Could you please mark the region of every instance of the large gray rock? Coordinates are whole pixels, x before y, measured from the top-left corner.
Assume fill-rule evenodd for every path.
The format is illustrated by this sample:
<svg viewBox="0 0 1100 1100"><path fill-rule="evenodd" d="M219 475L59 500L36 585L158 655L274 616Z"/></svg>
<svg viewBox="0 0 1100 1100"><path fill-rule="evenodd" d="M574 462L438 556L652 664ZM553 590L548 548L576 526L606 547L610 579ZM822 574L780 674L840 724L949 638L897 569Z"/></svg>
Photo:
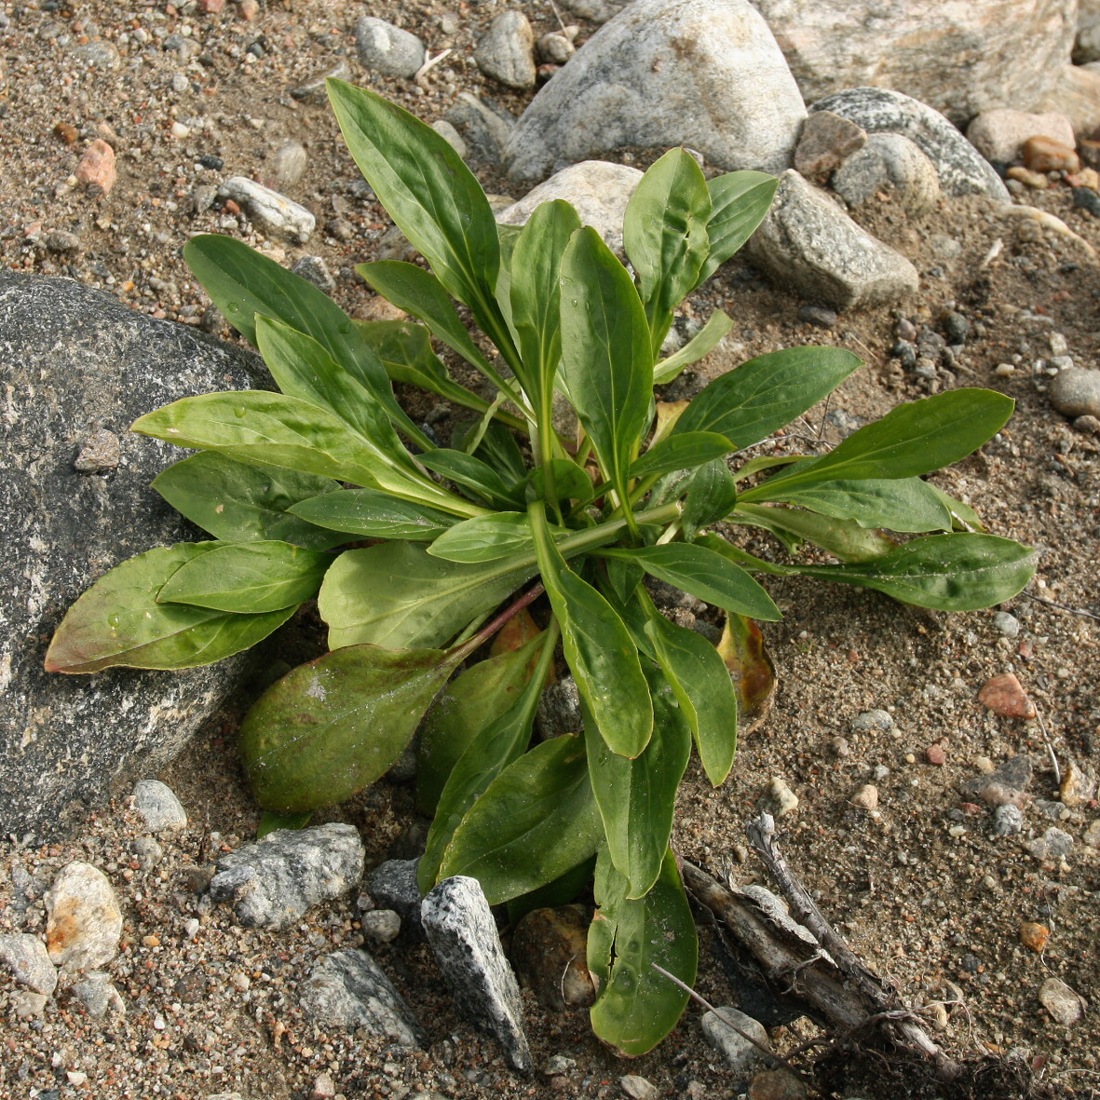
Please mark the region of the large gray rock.
<svg viewBox="0 0 1100 1100"><path fill-rule="evenodd" d="M240 923L246 927L287 928L315 904L338 897L360 884L364 865L364 847L356 829L348 824L330 823L301 830L275 830L254 844L247 845L220 858L210 885L210 895L214 900L231 904Z"/></svg>
<svg viewBox="0 0 1100 1100"><path fill-rule="evenodd" d="M265 384L266 372L258 358L185 327L143 317L107 295L73 282L0 271L0 371L7 384L0 420L0 516L6 548L0 572L0 754L0 834L35 832L52 838L79 824L83 812L105 803L113 784L139 769L151 773L178 754L193 733L241 679L242 657L185 673L113 671L86 678L46 675L42 663L49 640L66 609L92 582L121 561L154 546L193 539L197 532L148 487L156 473L183 455L177 448L126 432L136 417L182 396Z"/></svg>
<svg viewBox="0 0 1100 1100"><path fill-rule="evenodd" d="M925 102L960 124L982 111L999 106L1030 110L1057 87L1062 66L1069 60L1077 28L1077 0L970 0L966 3L883 3L879 0L752 0L771 28L807 102L849 87L872 85L891 88Z"/></svg>
<svg viewBox="0 0 1100 1100"><path fill-rule="evenodd" d="M947 195L986 194L999 201L1010 201L1008 191L993 168L943 115L925 104L901 93L873 87L860 87L837 93L812 104L808 110L812 112L827 110L850 120L869 133L893 133L903 135L916 144L935 166L942 189Z"/></svg>
<svg viewBox="0 0 1100 1100"><path fill-rule="evenodd" d="M456 1004L467 1018L494 1036L500 1043L510 1064L520 1072L530 1072L532 1065L531 1053L523 1025L522 1002L516 977L504 953L492 914L479 882L468 876L455 876L439 883L422 899L421 914L425 935L443 974L453 991Z"/></svg>
<svg viewBox="0 0 1100 1100"><path fill-rule="evenodd" d="M791 170L784 173L769 213L746 247L747 259L763 269L778 286L795 292L805 299L840 310L897 302L917 290L918 272L906 258L864 231L842 210L838 202Z"/></svg>
<svg viewBox="0 0 1100 1100"><path fill-rule="evenodd" d="M509 174L518 179L535 179L560 168L624 146L663 147L686 144L700 151L712 165L726 169L783 170L788 164L806 108L777 44L757 11L745 0L637 0L604 25L536 95L513 132L507 149Z"/></svg>

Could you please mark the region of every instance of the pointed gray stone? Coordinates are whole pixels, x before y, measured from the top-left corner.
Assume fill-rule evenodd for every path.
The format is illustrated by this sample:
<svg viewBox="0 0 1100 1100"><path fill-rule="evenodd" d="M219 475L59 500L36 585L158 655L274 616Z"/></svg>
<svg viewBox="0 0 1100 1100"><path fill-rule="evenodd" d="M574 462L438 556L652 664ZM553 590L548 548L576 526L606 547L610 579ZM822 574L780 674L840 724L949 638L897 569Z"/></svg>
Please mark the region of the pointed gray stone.
<svg viewBox="0 0 1100 1100"><path fill-rule="evenodd" d="M209 883L212 900L231 904L240 923L247 927L285 928L292 924L312 906L339 896L358 886L363 874L364 848L357 829L347 824L332 823L300 830L275 830L256 842L223 856L217 863L217 872Z"/></svg>
<svg viewBox="0 0 1100 1100"><path fill-rule="evenodd" d="M521 998L517 981L501 945L493 917L478 880L464 876L455 876L440 883L424 897L421 907L421 916L427 940L463 1014L474 1023L494 1036L500 1043L510 1064L520 1072L530 1072L532 1065L531 1054L523 1026Z"/></svg>
<svg viewBox="0 0 1100 1100"><path fill-rule="evenodd" d="M513 178L529 180L623 146L666 147L685 144L700 151L709 163L720 168L782 171L789 163L806 108L779 48L759 13L745 0L637 0L604 25L536 95L512 134L507 151L508 171Z"/></svg>
<svg viewBox="0 0 1100 1100"><path fill-rule="evenodd" d="M418 859L406 860L388 860L369 873L365 884L367 893L378 907L395 911L401 918L403 931L416 939L423 939L423 926L421 922L421 895L417 882Z"/></svg>
<svg viewBox="0 0 1100 1100"><path fill-rule="evenodd" d="M1010 201L1009 193L996 172L948 119L932 108L906 95L880 88L862 87L833 94L812 104L809 112L827 110L850 120L871 134L883 132L901 134L915 143L935 166L941 186L947 195L986 194L999 201Z"/></svg>
<svg viewBox="0 0 1100 1100"><path fill-rule="evenodd" d="M322 959L313 968L301 992L301 1005L311 1019L322 1025L365 1029L372 1034L387 1037L404 1046L413 1048L426 1046L426 1037L410 1008L372 957L365 950L349 949L335 952Z"/></svg>
<svg viewBox="0 0 1100 1100"><path fill-rule="evenodd" d="M918 272L906 258L865 232L841 208L838 202L791 170L783 174L771 210L746 247L746 256L769 275L776 285L799 294L803 298L841 311L862 306L895 302L916 291L918 284Z"/></svg>
<svg viewBox="0 0 1100 1100"><path fill-rule="evenodd" d="M474 55L477 65L486 76L509 87L522 90L534 87L536 82L536 69L534 57L534 34L527 17L520 10L508 10L495 17L486 32L478 42Z"/></svg>
<svg viewBox="0 0 1100 1100"><path fill-rule="evenodd" d="M195 538L195 530L149 487L155 475L184 454L176 447L126 431L138 416L182 397L213 391L271 386L259 358L184 326L139 315L111 296L71 281L0 271L0 372L10 387L0 419L0 524L7 546L0 568L0 735L0 835L34 833L54 839L78 826L86 811L103 806L113 785L139 769L149 775L173 759L240 680L248 659L242 656L183 673L113 671L88 678L48 674L42 669L47 643L66 610L87 587L116 564L151 547ZM102 426L117 435L122 455L118 467L103 475L74 469L81 441Z"/></svg>
<svg viewBox="0 0 1100 1100"><path fill-rule="evenodd" d="M58 981L57 970L51 961L45 945L37 936L27 933L0 934L0 961L6 965L16 980L33 992L47 996L53 993Z"/></svg>

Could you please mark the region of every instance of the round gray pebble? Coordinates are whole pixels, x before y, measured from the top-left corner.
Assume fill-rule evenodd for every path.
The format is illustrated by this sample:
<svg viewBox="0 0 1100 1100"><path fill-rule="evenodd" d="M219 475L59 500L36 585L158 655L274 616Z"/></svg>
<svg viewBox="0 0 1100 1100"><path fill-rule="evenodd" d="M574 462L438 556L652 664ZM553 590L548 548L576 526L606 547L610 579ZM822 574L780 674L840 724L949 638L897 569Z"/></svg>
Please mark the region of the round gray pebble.
<svg viewBox="0 0 1100 1100"><path fill-rule="evenodd" d="M1100 371L1081 368L1070 368L1060 371L1051 381L1049 387L1050 400L1056 410L1066 416L1075 417L1087 415L1100 417Z"/></svg>

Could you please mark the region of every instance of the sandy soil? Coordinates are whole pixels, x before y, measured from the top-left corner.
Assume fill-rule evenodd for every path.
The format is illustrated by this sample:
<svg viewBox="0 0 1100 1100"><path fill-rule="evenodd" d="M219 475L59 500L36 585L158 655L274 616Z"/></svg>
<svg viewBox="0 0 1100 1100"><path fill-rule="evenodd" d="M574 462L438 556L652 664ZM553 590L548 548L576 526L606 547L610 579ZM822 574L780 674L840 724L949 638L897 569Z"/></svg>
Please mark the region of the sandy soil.
<svg viewBox="0 0 1100 1100"><path fill-rule="evenodd" d="M1059 352L1090 368L1100 352L1100 267L1077 240L998 213L982 200L946 202L921 220L902 217L886 200L861 217L918 266L922 290L904 307L845 315L827 332L800 319L798 302L735 261L718 274L693 307L700 317L719 305L737 321L726 346L705 365L708 374L780 345L826 342L853 348L868 365L805 423L805 435L835 443L841 427L944 385L990 385L1017 400L1016 417L984 450L936 480L979 510L991 529L1040 549L1037 579L1005 608L951 617L904 608L872 593L780 579L769 586L786 617L765 632L781 681L770 717L743 745L730 782L714 793L696 773L684 784L675 843L686 857L740 883L764 880L747 850L743 826L778 777L800 801L781 822L786 855L851 946L914 1003L929 1002L938 1040L960 1058L1010 1057L1022 1074L972 1095L1024 1095L1026 1076L1055 1095L1093 1096L1100 1085L1099 825L1096 799L1059 802L1057 778L1075 765L1094 778L1100 729L1097 568L1100 557L1100 438L1074 427L1048 404L1048 361ZM351 33L361 8L326 0L268 1L247 21L233 2L211 15L188 3L0 2L0 264L33 273L66 275L109 290L137 309L195 325L208 304L179 256L194 231L227 231L290 263L304 253L322 256L336 280L335 298L355 315L371 308L352 265L375 256L388 221L364 196L326 107L296 100L289 91L346 57L354 79L363 79ZM399 942L374 951L430 1030L431 1048L415 1055L359 1035L327 1033L302 1016L295 989L321 953L360 941L354 898L316 910L287 934L244 931L195 890L211 857L253 836L257 814L238 778L230 713L164 776L189 810L189 829L163 840L164 860L146 869L132 855L142 828L121 797L71 842L40 848L0 845L0 931L43 929L42 892L69 859L92 861L111 876L125 908L124 951L109 969L127 1012L97 1023L62 992L39 1017L17 1018L9 979L0 978L0 1092L15 1097L206 1097L234 1091L247 1098L362 1097L621 1095L620 1076L638 1073L666 1096L728 1096L744 1090L701 1039L695 1008L659 1050L632 1064L613 1059L588 1033L585 1014L550 1015L527 999L538 1074L528 1082L509 1074L497 1049L457 1016L424 949ZM375 80L375 86L433 121L466 89L519 113L525 98L487 84L472 62L472 43L504 3L381 2L369 10L423 35L432 53L454 49L422 83ZM203 203L201 189L235 173L277 183L277 150L290 139L308 150L306 174L280 188L318 214L319 233L303 248L264 238L240 216ZM1029 754L1035 769L1020 835L994 836L991 813L964 794L965 783L1017 753ZM384 783L329 816L361 825L372 863L400 847L414 821L409 789ZM971 331L954 367L922 380L889 357L903 321L938 333L952 310L968 318ZM819 1083L839 1095L949 1095L912 1073L851 1059L823 1068ZM976 701L989 677L1014 671L1040 712L1041 723L998 718ZM84 147L101 136L118 150L118 184L104 197L91 196L71 178ZM1025 196L1100 249L1100 225L1059 185ZM1057 1025L1036 998L1042 982L1055 975L1090 1002L1081 1022ZM704 933L699 991L718 1004L731 997L709 933ZM1064 859L1038 859L1027 846L1056 825L1074 840ZM1043 923L1052 933L1042 954L1020 943L1021 922ZM776 1047L787 1050L817 1032L806 1022L776 1031ZM855 718L876 708L892 715L891 730L854 730ZM557 27L551 4L526 6L540 33ZM851 804L865 783L878 787L877 813ZM557 1076L540 1072L554 1054L574 1060ZM483 170L488 190L507 190L506 182Z"/></svg>

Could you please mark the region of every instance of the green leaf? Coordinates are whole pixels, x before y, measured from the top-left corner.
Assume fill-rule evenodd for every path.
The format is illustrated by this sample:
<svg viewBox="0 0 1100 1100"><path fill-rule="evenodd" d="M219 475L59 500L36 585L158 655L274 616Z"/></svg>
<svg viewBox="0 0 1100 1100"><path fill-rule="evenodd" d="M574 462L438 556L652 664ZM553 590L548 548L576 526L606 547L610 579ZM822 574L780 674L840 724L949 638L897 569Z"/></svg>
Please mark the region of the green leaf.
<svg viewBox="0 0 1100 1100"><path fill-rule="evenodd" d="M413 246L425 257L449 294L473 308L491 298L499 265L499 247L495 217L482 188L451 145L442 136L408 112L368 90L330 78L327 84L330 101L351 155L386 210Z"/></svg>
<svg viewBox="0 0 1100 1100"><path fill-rule="evenodd" d="M438 448L421 456L421 462L429 469L472 491L483 499L498 507L505 508L524 503L518 488L514 490L507 485L497 470L479 458L461 451L444 448Z"/></svg>
<svg viewBox="0 0 1100 1100"><path fill-rule="evenodd" d="M969 611L993 606L1016 596L1027 584L1035 572L1036 552L1009 539L979 534L953 533L918 538L871 562L830 566L795 566L798 572L838 582L873 588L905 603L943 611Z"/></svg>
<svg viewBox="0 0 1100 1100"><path fill-rule="evenodd" d="M726 461L722 459L705 464L694 471L688 481L681 518L681 525L686 542L694 541L700 530L726 517L733 509L737 500L736 486Z"/></svg>
<svg viewBox="0 0 1100 1100"><path fill-rule="evenodd" d="M491 561L517 553L534 553L534 541L527 513L499 512L491 515L461 522L437 538L427 550L431 556L454 562L478 562Z"/></svg>
<svg viewBox="0 0 1100 1100"><path fill-rule="evenodd" d="M713 380L698 395L676 423L672 435L698 431L715 432L729 438L733 450L740 450L759 442L801 415L826 396L862 363L857 357L844 349L808 346L776 351L753 359Z"/></svg>
<svg viewBox="0 0 1100 1100"><path fill-rule="evenodd" d="M769 499L796 504L830 517L853 520L863 528L883 528L900 533L920 533L951 530L952 515L935 490L917 477L892 480L869 479L826 482L784 491L780 485Z"/></svg>
<svg viewBox="0 0 1100 1100"><path fill-rule="evenodd" d="M154 479L152 486L173 508L218 539L229 542L259 541L277 539L315 550L328 549L345 541L345 537L292 514L291 508L318 494L328 494L337 488L337 481L291 470L251 466L211 451L203 451L177 462L163 471Z"/></svg>
<svg viewBox="0 0 1100 1100"><path fill-rule="evenodd" d="M300 813L284 814L266 810L261 812L260 819L257 828L257 839L261 839L269 833L279 830L299 830L307 826L313 815L312 810Z"/></svg>
<svg viewBox="0 0 1100 1100"><path fill-rule="evenodd" d="M947 509L952 518L952 522L955 529L974 532L984 532L986 528L977 512L967 504L951 496L934 484L925 482L926 486L934 493Z"/></svg>
<svg viewBox="0 0 1100 1100"><path fill-rule="evenodd" d="M600 996L590 1011L591 1026L598 1037L628 1056L642 1056L654 1047L679 1023L689 995L653 969L654 962L690 987L695 981L698 958L698 944L691 910L679 876L674 855L669 849L663 859L660 875L652 890L641 900L629 900L609 891L597 892L598 909L589 931L588 968L602 979ZM597 883L610 877L598 873L603 854L597 864Z"/></svg>
<svg viewBox="0 0 1100 1100"><path fill-rule="evenodd" d="M646 171L630 198L625 212L623 229L624 249L637 275L638 287L651 333L653 354L657 353L669 329L673 312L685 296L699 284L704 263L710 250L708 230L712 204L705 177L695 159L682 149L671 149Z"/></svg>
<svg viewBox="0 0 1100 1100"><path fill-rule="evenodd" d="M503 770L468 811L449 844L439 876L469 875L479 880L490 906L502 903L547 884L596 853L602 838L602 827L589 784L584 745L579 736L563 735L537 745Z"/></svg>
<svg viewBox="0 0 1100 1100"><path fill-rule="evenodd" d="M440 795L457 761L477 736L510 709L532 676L534 658L544 648L545 638L537 636L525 645L475 663L455 678L438 697L425 719L419 735L416 786L417 809L425 813L434 813Z"/></svg>
<svg viewBox="0 0 1100 1100"><path fill-rule="evenodd" d="M644 309L629 275L592 227L576 231L561 263L562 293L561 304L562 362L561 371L570 399L594 447L604 475L626 500L626 478L647 420L652 393L653 358Z"/></svg>
<svg viewBox="0 0 1100 1100"><path fill-rule="evenodd" d="M332 555L303 549L281 541L223 544L185 563L167 580L156 597L159 604L184 604L240 614L251 614L274 611L299 605L315 596L326 570L333 560Z"/></svg>
<svg viewBox="0 0 1100 1100"><path fill-rule="evenodd" d="M384 368L343 310L316 286L240 242L225 236L199 235L190 239L184 247L184 259L213 301L237 331L256 345L256 315L271 316L318 341L343 368L351 372L380 402L396 425L421 446L430 446L430 441L409 419L395 399Z"/></svg>
<svg viewBox="0 0 1100 1100"><path fill-rule="evenodd" d="M419 886L424 893L438 881L448 845L468 810L501 772L522 755L530 743L535 715L559 635L554 625L544 633L538 662L521 695L501 714L493 720L483 722L455 763L442 790L417 873Z"/></svg>
<svg viewBox="0 0 1100 1100"><path fill-rule="evenodd" d="M738 711L734 688L729 671L717 650L700 634L672 623L657 612L648 600L648 620L645 629L666 679L680 708L680 712L690 731L705 772L713 787L720 785L730 773L736 749Z"/></svg>
<svg viewBox="0 0 1100 1100"><path fill-rule="evenodd" d="M319 527L365 538L398 539L429 541L446 531L456 520L454 516L427 506L403 500L373 489L361 488L324 492L294 504L288 510L292 515Z"/></svg>
<svg viewBox="0 0 1100 1100"><path fill-rule="evenodd" d="M364 442L341 418L302 399L264 391L239 391L209 394L181 399L136 420L131 430L181 446L214 451L238 461L255 465L287 468L298 472L376 487L385 470Z"/></svg>
<svg viewBox="0 0 1100 1100"><path fill-rule="evenodd" d="M273 632L295 612L293 607L263 614L235 615L190 606L157 604L157 596L168 579L181 567L219 547L218 543L178 544L145 552L118 565L102 577L73 604L55 632L44 661L47 672L90 673L117 666L150 669L183 669L209 664L249 648Z"/></svg>
<svg viewBox="0 0 1100 1100"><path fill-rule="evenodd" d="M707 182L713 206L707 229L710 240L710 250L699 276L699 284L707 279L748 240L767 214L779 182L775 177L754 171L739 171L721 175Z"/></svg>
<svg viewBox="0 0 1100 1100"><path fill-rule="evenodd" d="M725 557L698 543L670 543L647 547L599 551L601 555L627 559L641 566L648 573L710 604L766 621L778 621L782 616L764 589L743 570Z"/></svg>
<svg viewBox="0 0 1100 1100"><path fill-rule="evenodd" d="M475 564L451 563L429 556L422 545L399 541L343 552L328 570L318 598L318 610L329 627L329 646L333 649L366 642L396 648L445 644L472 621L493 609L536 572L534 563L519 565L509 560Z"/></svg>
<svg viewBox="0 0 1100 1100"><path fill-rule="evenodd" d="M642 753L631 760L611 751L582 695L590 783L600 812L608 848L617 869L629 882L628 896L641 897L654 885L671 833L677 788L687 766L692 744L691 734L670 687L658 670L649 665L646 674L655 716L652 736Z"/></svg>
<svg viewBox="0 0 1100 1100"><path fill-rule="evenodd" d="M416 467L389 420L386 409L313 338L271 318L258 315L256 319L256 343L279 388L284 394L321 406L347 423L361 437L368 442L379 458L394 467L415 475Z"/></svg>
<svg viewBox="0 0 1100 1100"><path fill-rule="evenodd" d="M901 479L931 473L970 454L1000 430L1013 411L1014 401L1000 393L979 389L957 389L899 406L877 421L860 428L825 456L801 462L773 476L761 485L742 494L742 500L770 499L781 486L783 491L820 482L869 478Z"/></svg>
<svg viewBox="0 0 1100 1100"><path fill-rule="evenodd" d="M654 384L659 385L666 384L674 379L687 367L699 361L718 345L731 329L734 323L723 311L715 311L708 319L701 330L678 351L657 363L654 369Z"/></svg>
<svg viewBox="0 0 1100 1100"><path fill-rule="evenodd" d="M646 681L635 646L625 625L604 597L569 568L551 539L541 504L535 503L529 510L535 535L539 569L556 618L562 629L564 653L580 694L590 708L595 726L611 752L624 757L636 757L649 741L653 728L653 713Z"/></svg>
<svg viewBox="0 0 1100 1100"><path fill-rule="evenodd" d="M495 380L500 377L470 336L437 276L413 264L401 261L377 261L358 265L356 269L368 284L395 306L421 319L436 338L456 352L488 378Z"/></svg>
<svg viewBox="0 0 1100 1100"><path fill-rule="evenodd" d="M711 432L692 432L672 436L653 445L631 465L629 472L630 479L657 475L676 470L692 469L722 457L730 452L730 443L724 436Z"/></svg>
<svg viewBox="0 0 1100 1100"><path fill-rule="evenodd" d="M851 520L836 519L801 509L738 502L736 509L728 518L729 522L744 523L763 528L778 538L792 552L798 549L804 541L809 541L845 562L865 562L879 559L895 550L897 541L878 530L865 528ZM715 548L708 538L705 544ZM725 556L729 556L727 551L720 550Z"/></svg>
<svg viewBox="0 0 1100 1100"><path fill-rule="evenodd" d="M572 235L582 225L577 212L566 202L558 200L538 206L516 239L510 267L511 281L509 296L513 328L516 332L523 368L518 377L537 411L538 420L543 424L549 422L554 379L561 353L560 308L560 273L562 257Z"/></svg>
<svg viewBox="0 0 1100 1100"><path fill-rule="evenodd" d="M254 796L262 808L283 813L300 813L345 801L384 774L398 759L426 711L462 656L429 649L392 651L365 644L336 650L293 670L265 692L247 714L240 730L240 755Z"/></svg>

